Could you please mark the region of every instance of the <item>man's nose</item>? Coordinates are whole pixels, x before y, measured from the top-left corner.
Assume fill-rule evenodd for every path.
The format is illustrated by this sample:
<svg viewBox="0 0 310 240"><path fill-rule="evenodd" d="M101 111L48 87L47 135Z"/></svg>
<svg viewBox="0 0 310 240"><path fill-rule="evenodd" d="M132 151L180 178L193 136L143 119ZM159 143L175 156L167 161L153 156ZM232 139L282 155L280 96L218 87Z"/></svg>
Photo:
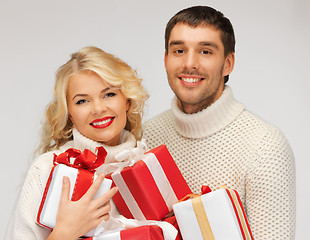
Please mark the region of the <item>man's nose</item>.
<svg viewBox="0 0 310 240"><path fill-rule="evenodd" d="M192 69L197 70L199 67L199 57L197 53L190 51L185 55L184 63L184 67L189 70L194 70Z"/></svg>

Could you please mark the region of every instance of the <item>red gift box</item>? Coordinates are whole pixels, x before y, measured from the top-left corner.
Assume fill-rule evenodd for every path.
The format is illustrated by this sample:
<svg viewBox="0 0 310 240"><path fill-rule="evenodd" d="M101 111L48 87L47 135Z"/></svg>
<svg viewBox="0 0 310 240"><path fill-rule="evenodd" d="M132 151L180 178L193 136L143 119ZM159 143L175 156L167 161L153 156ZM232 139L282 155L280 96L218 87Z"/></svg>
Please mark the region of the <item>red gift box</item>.
<svg viewBox="0 0 310 240"><path fill-rule="evenodd" d="M82 152L76 149L71 148L64 152L58 155L54 154L54 166L51 171L45 187L44 193L41 202L37 215L37 223L42 226L51 229L55 227L57 214L62 190L63 175L69 177L71 186L70 187L70 195L72 201L77 201L84 195L97 177L94 173L96 168L103 164L107 153L103 147L99 147L97 155L86 149ZM110 189L112 182L110 179L104 179L94 198L101 196ZM93 230L85 235L87 236L93 236L94 230ZM71 158L76 160L71 164Z"/></svg>
<svg viewBox="0 0 310 240"><path fill-rule="evenodd" d="M159 226L155 225L148 225L146 226L142 226L130 229L124 230L118 232L110 233L95 237L84 239L87 240L164 240L162 229Z"/></svg>
<svg viewBox="0 0 310 240"><path fill-rule="evenodd" d="M166 216L172 209L172 205L191 192L191 191L169 152L164 144L145 153L141 159L132 166L126 167L119 172L115 172L109 176L113 181L113 185L118 186L119 192L112 198L115 204L122 215L128 218L134 218L138 220L159 220Z"/></svg>

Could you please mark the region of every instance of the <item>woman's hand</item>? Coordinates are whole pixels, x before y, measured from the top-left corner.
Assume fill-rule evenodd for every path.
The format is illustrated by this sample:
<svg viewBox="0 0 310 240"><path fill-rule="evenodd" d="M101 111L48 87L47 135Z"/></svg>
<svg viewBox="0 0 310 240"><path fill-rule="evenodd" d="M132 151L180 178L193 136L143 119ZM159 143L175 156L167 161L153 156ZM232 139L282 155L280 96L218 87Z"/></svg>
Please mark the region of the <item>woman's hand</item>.
<svg viewBox="0 0 310 240"><path fill-rule="evenodd" d="M71 201L69 197L70 187L69 177L64 177L63 181L62 192L56 221L56 225L49 237L48 240L54 240L58 239L65 240L75 240L81 236L85 234L95 227L104 220L106 222L109 218L109 212L111 209L110 200L118 190L117 187L112 188L106 193L102 196L96 199L92 199L98 190L104 178L104 177L101 173L96 180L85 194L77 201Z"/></svg>

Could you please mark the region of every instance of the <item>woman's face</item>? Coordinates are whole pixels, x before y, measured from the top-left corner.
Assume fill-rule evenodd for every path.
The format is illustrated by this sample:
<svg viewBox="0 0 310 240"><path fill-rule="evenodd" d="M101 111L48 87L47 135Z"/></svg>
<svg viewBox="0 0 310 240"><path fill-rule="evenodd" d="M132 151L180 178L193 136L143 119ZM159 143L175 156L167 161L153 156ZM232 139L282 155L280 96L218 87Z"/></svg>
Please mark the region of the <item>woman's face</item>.
<svg viewBox="0 0 310 240"><path fill-rule="evenodd" d="M76 74L69 80L67 92L67 99L69 115L70 119L81 134L95 141L103 143L110 146L114 146L119 144L120 136L121 132L125 127L127 119L127 111L129 108L129 103L127 99L118 88L110 87L107 82L99 77L96 73L90 72L80 72Z"/></svg>

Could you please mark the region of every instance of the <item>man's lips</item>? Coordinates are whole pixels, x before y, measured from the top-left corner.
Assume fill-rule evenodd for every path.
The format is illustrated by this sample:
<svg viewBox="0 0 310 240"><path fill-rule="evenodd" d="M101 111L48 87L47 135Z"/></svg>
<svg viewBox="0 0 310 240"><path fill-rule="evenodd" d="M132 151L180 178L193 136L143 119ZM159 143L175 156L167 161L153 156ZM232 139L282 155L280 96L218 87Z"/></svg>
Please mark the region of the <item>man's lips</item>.
<svg viewBox="0 0 310 240"><path fill-rule="evenodd" d="M183 85L190 86L194 86L199 85L202 80L204 80L204 78L199 76L191 75L183 75L178 77L181 81Z"/></svg>
<svg viewBox="0 0 310 240"><path fill-rule="evenodd" d="M115 118L115 117L108 116L110 117L106 117L99 119L97 119L91 122L90 125L95 128L105 128L111 125L113 122Z"/></svg>

